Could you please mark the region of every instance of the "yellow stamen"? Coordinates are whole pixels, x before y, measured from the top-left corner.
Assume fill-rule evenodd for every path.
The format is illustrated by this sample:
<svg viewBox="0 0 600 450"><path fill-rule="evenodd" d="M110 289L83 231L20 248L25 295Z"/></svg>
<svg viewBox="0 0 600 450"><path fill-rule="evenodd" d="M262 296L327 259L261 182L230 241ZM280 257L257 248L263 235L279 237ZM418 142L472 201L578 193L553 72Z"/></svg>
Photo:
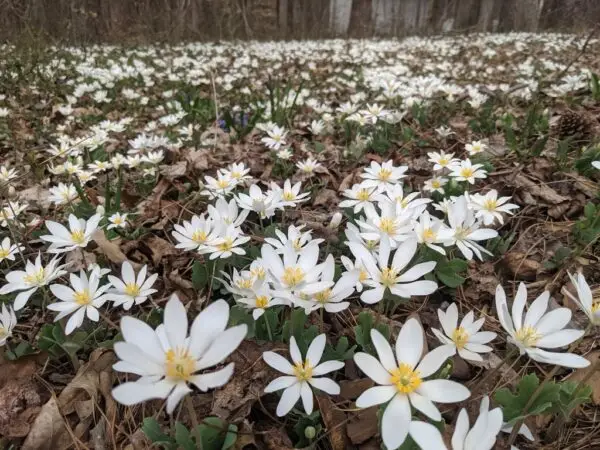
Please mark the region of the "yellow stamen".
<svg viewBox="0 0 600 450"><path fill-rule="evenodd" d="M187 349L176 348L175 350L171 349L166 353L165 370L167 377L177 381L188 381L195 371L195 360L189 356Z"/></svg>
<svg viewBox="0 0 600 450"><path fill-rule="evenodd" d="M256 299L255 304L257 308L266 308L268 305L269 300L267 296L261 295L262 296L257 296Z"/></svg>
<svg viewBox="0 0 600 450"><path fill-rule="evenodd" d="M287 201L291 201L295 199L296 197L296 195L291 191L284 191L283 195L283 199Z"/></svg>
<svg viewBox="0 0 600 450"><path fill-rule="evenodd" d="M486 199L483 204L483 208L486 210L491 211L495 211L495 210L497 207L497 201L493 199Z"/></svg>
<svg viewBox="0 0 600 450"><path fill-rule="evenodd" d="M405 394L413 392L419 387L422 382L419 372L415 370L413 370L411 366L405 363L401 363L397 369L390 371L391 379L390 378L391 383L395 385L398 391Z"/></svg>
<svg viewBox="0 0 600 450"><path fill-rule="evenodd" d="M358 200L363 201L369 201L370 199L370 192L366 189L360 189L357 194L356 197Z"/></svg>
<svg viewBox="0 0 600 450"><path fill-rule="evenodd" d="M378 178L383 181L387 181L391 176L392 175L392 171L389 169L381 168L378 174Z"/></svg>
<svg viewBox="0 0 600 450"><path fill-rule="evenodd" d="M534 346L537 342L542 336L542 335L538 333L537 329L531 326L525 326L516 331L515 339L522 343L525 347L529 347Z"/></svg>
<svg viewBox="0 0 600 450"><path fill-rule="evenodd" d="M327 303L331 297L331 289L326 289L324 290L319 292L315 294L315 300L320 303Z"/></svg>
<svg viewBox="0 0 600 450"><path fill-rule="evenodd" d="M194 242L198 243L202 243L206 242L207 238L207 234L205 231L201 230L195 230L192 234L191 238Z"/></svg>
<svg viewBox="0 0 600 450"><path fill-rule="evenodd" d="M309 360L307 359L304 364L301 362L294 364L294 373L297 378L301 381L307 381L312 378L313 368L310 364Z"/></svg>
<svg viewBox="0 0 600 450"><path fill-rule="evenodd" d="M393 268L385 267L381 272L380 283L389 288L390 287L396 284L397 275L398 275L397 271Z"/></svg>
<svg viewBox="0 0 600 450"><path fill-rule="evenodd" d="M284 270L283 279L284 283L289 287L293 287L298 285L304 281L305 276L304 272L301 268L297 267L286 267Z"/></svg>
<svg viewBox="0 0 600 450"><path fill-rule="evenodd" d="M436 233L430 228L425 228L422 233L422 237L424 241L432 241L436 239Z"/></svg>
<svg viewBox="0 0 600 450"><path fill-rule="evenodd" d="M5 249L0 248L0 260L6 258L10 255L10 251Z"/></svg>
<svg viewBox="0 0 600 450"><path fill-rule="evenodd" d="M127 283L125 287L125 293L130 296L135 297L139 295L141 291L140 286L135 283Z"/></svg>
<svg viewBox="0 0 600 450"><path fill-rule="evenodd" d="M74 301L79 305L86 305L91 303L91 297L88 291L84 290L85 291L79 291L75 292L74 297Z"/></svg>
<svg viewBox="0 0 600 450"><path fill-rule="evenodd" d="M223 242L217 245L218 250L223 251L230 251L233 246L233 239L229 237L227 237Z"/></svg>
<svg viewBox="0 0 600 450"><path fill-rule="evenodd" d="M469 178L473 176L474 172L475 171L471 168L467 167L460 169L460 173L461 177L465 178Z"/></svg>
<svg viewBox="0 0 600 450"><path fill-rule="evenodd" d="M85 235L83 230L76 230L72 232L71 232L70 236L72 241L76 244L79 245L83 244L85 241Z"/></svg>
<svg viewBox="0 0 600 450"><path fill-rule="evenodd" d="M396 225L394 219L390 218L384 218L380 220L379 228L380 230L386 233L391 235L395 234L396 230Z"/></svg>
<svg viewBox="0 0 600 450"><path fill-rule="evenodd" d="M452 335L452 339L456 345L457 349L462 349L468 341L470 337L468 333L464 328L460 327L456 329L455 329Z"/></svg>
<svg viewBox="0 0 600 450"><path fill-rule="evenodd" d="M40 268L40 269L33 273L34 274L29 274L25 276L23 280L26 284L33 285L40 285L44 283L45 281L45 272L44 268Z"/></svg>

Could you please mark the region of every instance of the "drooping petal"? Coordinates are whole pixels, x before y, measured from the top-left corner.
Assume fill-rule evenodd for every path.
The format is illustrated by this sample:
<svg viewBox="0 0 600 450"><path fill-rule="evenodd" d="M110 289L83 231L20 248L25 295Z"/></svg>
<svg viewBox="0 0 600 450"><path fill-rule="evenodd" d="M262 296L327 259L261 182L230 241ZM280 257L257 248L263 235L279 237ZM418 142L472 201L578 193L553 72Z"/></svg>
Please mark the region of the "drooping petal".
<svg viewBox="0 0 600 450"><path fill-rule="evenodd" d="M409 431L409 427L411 422L411 410L407 395L396 395L387 406L382 416L381 425L382 439L387 448L395 449L403 443Z"/></svg>
<svg viewBox="0 0 600 450"><path fill-rule="evenodd" d="M357 408L367 408L376 405L382 404L388 401L397 394L397 390L395 386L375 386L370 388L365 391L357 398L356 403Z"/></svg>
<svg viewBox="0 0 600 450"><path fill-rule="evenodd" d="M339 395L340 391L340 387L338 383L329 378L324 377L322 378L314 378L314 377L308 381L312 386L330 395Z"/></svg>
<svg viewBox="0 0 600 450"><path fill-rule="evenodd" d="M411 421L409 428L409 433L411 437L418 445L423 450L445 450L447 449L440 431L432 424L420 421ZM460 449L453 448L453 450L458 450Z"/></svg>
<svg viewBox="0 0 600 450"><path fill-rule="evenodd" d="M313 400L313 394L309 384L305 381L298 384L302 385L301 386L300 393L302 401L303 406L306 413L310 415L312 413L314 401Z"/></svg>
<svg viewBox="0 0 600 450"><path fill-rule="evenodd" d="M166 379L161 380L161 381L154 383L128 382L121 384L113 389L112 392L113 398L118 402L124 405L129 406L153 399L163 399L167 397L174 387L174 383Z"/></svg>
<svg viewBox="0 0 600 450"><path fill-rule="evenodd" d="M433 402L444 403L451 403L463 401L470 396L470 392L466 387L459 383L449 380L438 379L434 380L425 381L417 388L416 392L426 397Z"/></svg>
<svg viewBox="0 0 600 450"><path fill-rule="evenodd" d="M295 383L289 387L284 390L280 400L277 407L276 412L277 416L281 417L287 415L298 401L300 397L301 387L301 383Z"/></svg>
<svg viewBox="0 0 600 450"><path fill-rule="evenodd" d="M175 387L168 397L167 399L166 410L167 414L172 414L175 408L179 403L183 397L193 391L183 382L179 382Z"/></svg>
<svg viewBox="0 0 600 450"><path fill-rule="evenodd" d="M411 392L413 393L408 394L410 402L412 406L431 419L435 421L441 421L441 414L437 407L433 403L432 401L416 392Z"/></svg>
<svg viewBox="0 0 600 450"><path fill-rule="evenodd" d="M543 348L557 348L566 346L570 344L583 336L585 330L564 329L544 336L537 341L536 346Z"/></svg>
<svg viewBox="0 0 600 450"><path fill-rule="evenodd" d="M468 450L464 448L464 444L467 434L469 430L469 418L466 409L462 408L460 412L457 419L454 432L451 440L452 450Z"/></svg>

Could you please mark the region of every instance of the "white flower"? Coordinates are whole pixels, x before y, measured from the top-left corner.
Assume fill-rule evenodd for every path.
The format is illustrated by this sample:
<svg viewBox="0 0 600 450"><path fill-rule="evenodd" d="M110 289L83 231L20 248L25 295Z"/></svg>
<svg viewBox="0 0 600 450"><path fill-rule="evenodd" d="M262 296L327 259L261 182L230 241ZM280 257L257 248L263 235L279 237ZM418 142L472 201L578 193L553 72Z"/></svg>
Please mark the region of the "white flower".
<svg viewBox="0 0 600 450"><path fill-rule="evenodd" d="M392 248L396 248L398 243L405 241L412 233L414 228L412 221L412 211L408 210L403 210L399 203L389 201L380 201L378 204L382 213L378 213L375 208L365 208L366 221L362 220L356 221L364 231L360 234L367 240L378 240L386 237L390 240Z"/></svg>
<svg viewBox="0 0 600 450"><path fill-rule="evenodd" d="M115 302L115 306L123 306L124 310L129 310L134 304L138 305L146 301L149 296L158 291L152 287L158 277L158 274L154 274L146 278L147 274L147 265L143 266L136 277L133 267L129 261L124 261L121 268L122 280L110 274L108 278L113 287L108 293L108 300Z"/></svg>
<svg viewBox="0 0 600 450"><path fill-rule="evenodd" d="M372 161L370 166L364 169L364 171L360 176L365 180L361 183L365 187L376 187L381 193L387 187L399 183L401 179L405 177L404 173L408 170L408 166L401 166L397 167L393 165L393 161L389 160L380 164L374 161Z"/></svg>
<svg viewBox="0 0 600 450"><path fill-rule="evenodd" d="M281 147L286 145L285 139L288 133L283 127L274 126L271 128L266 130L268 136L261 139L262 142L270 149L279 150Z"/></svg>
<svg viewBox="0 0 600 450"><path fill-rule="evenodd" d="M182 224L175 224L172 235L178 242L175 247L187 250L197 250L200 254L210 252L211 248L207 245L219 236L218 232L215 228L216 222L211 217L207 218L203 216L197 216L193 215L190 221L183 221Z"/></svg>
<svg viewBox="0 0 600 450"><path fill-rule="evenodd" d="M91 239L91 235L95 232L102 217L98 214L94 215L87 220L83 219L78 219L75 215L70 214L68 219L69 229L59 223L52 221L46 221L45 224L51 234L40 236L40 239L52 243L48 249L48 253L63 253L78 248L85 248Z"/></svg>
<svg viewBox="0 0 600 450"><path fill-rule="evenodd" d="M61 205L71 203L75 201L78 197L78 193L74 185L70 184L66 185L60 182L59 185L55 187L49 188L50 195L49 200L57 205Z"/></svg>
<svg viewBox="0 0 600 450"><path fill-rule="evenodd" d="M313 174L318 167L321 167L321 164L309 157L305 161L301 161L296 164L297 167L303 172L307 174Z"/></svg>
<svg viewBox="0 0 600 450"><path fill-rule="evenodd" d="M237 227L239 227L243 224L249 213L248 210L239 211L237 203L235 199L230 199L228 203L222 196L216 199L215 205L209 204L207 207L210 219L211 219L216 223L222 222L228 225L232 224Z"/></svg>
<svg viewBox="0 0 600 450"><path fill-rule="evenodd" d="M20 251L24 250L25 247L17 244L11 244L9 237L5 237L2 241L0 248L0 262L5 260L15 261L15 255Z"/></svg>
<svg viewBox="0 0 600 450"><path fill-rule="evenodd" d="M268 237L264 239L266 243L272 245L277 251L277 253L283 254L285 250L286 246L292 245L291 246L295 252L300 253L308 244L317 245L324 241L323 239L312 239L312 230L303 231L304 225L297 226L289 225L287 235L278 229L275 229L275 233L278 239Z"/></svg>
<svg viewBox="0 0 600 450"><path fill-rule="evenodd" d="M25 211L28 206L26 203L21 205L17 202L11 202L9 201L7 205L0 209L0 225L4 227L8 227L8 221L14 220L24 211Z"/></svg>
<svg viewBox="0 0 600 450"><path fill-rule="evenodd" d="M97 160L92 163L88 164L88 169L90 169L95 173L99 173L104 172L109 169L113 166L109 163L111 162Z"/></svg>
<svg viewBox="0 0 600 450"><path fill-rule="evenodd" d="M548 352L546 348L552 349L566 346L577 340L583 336L584 330L565 329L571 318L571 311L567 308L560 308L547 312L550 293L546 291L533 301L523 319L523 315L527 299L527 290L524 283L520 283L512 307L512 317L509 312L504 291L500 284L496 290L496 307L498 316L502 326L508 334L508 342L517 346L521 355L526 353L532 359L539 362L573 368L580 368L589 366L590 362L583 357L570 353Z"/></svg>
<svg viewBox="0 0 600 450"><path fill-rule="evenodd" d="M484 396L481 401L479 414L474 424L472 429L469 430L469 420L468 413L464 407L459 413L451 443L452 445L452 450L492 450L503 424L503 415L500 407L489 410L489 397Z"/></svg>
<svg viewBox="0 0 600 450"><path fill-rule="evenodd" d="M451 166L459 162L459 160L454 157L454 153L446 153L443 151L438 152L430 152L426 155L429 157L429 161L434 163L433 171L438 171Z"/></svg>
<svg viewBox="0 0 600 450"><path fill-rule="evenodd" d="M234 289L230 286L227 288L230 292L240 294L240 298L235 299L237 302L242 304L246 307L251 310L254 320L258 320L264 313L267 309L273 306L280 305L285 303L282 299L274 298L265 279L255 278L249 278L253 282L251 288ZM239 282L239 275L236 276ZM236 275L234 272L234 278Z"/></svg>
<svg viewBox="0 0 600 450"><path fill-rule="evenodd" d="M226 329L229 318L229 307L224 300L219 300L211 304L200 313L193 322L188 337L188 319L184 306L174 293L165 307L164 316L164 323L155 330L145 323L135 318L128 316L121 318L121 329L124 341L115 343L114 348L115 352L120 359L113 367L116 371L133 373L140 376L138 380L124 383L113 389L112 393L115 400L124 405L133 405L152 399L167 399L166 412L171 414L181 399L190 392L189 383L194 385L203 392L225 385L233 374L234 362L214 372L205 371L223 361L240 345L248 330L245 324Z"/></svg>
<svg viewBox="0 0 600 450"><path fill-rule="evenodd" d="M455 303L452 303L445 312L438 308L438 316L443 332L434 328L432 330L434 334L443 345L448 346L453 349L454 354L457 352L464 359L470 361L481 361L483 360L479 353L487 353L493 350L490 346L485 345L497 337L496 333L483 331L479 331L483 325L485 320L483 317L474 322L474 315L473 311L468 312L458 327L458 309Z"/></svg>
<svg viewBox="0 0 600 450"><path fill-rule="evenodd" d="M5 276L7 283L0 290L0 295L22 290L16 297L14 303L14 309L19 310L24 307L32 294L40 287L48 285L50 282L66 273L63 269L64 265L59 267L59 257L54 257L45 267L41 261L41 253L39 253L34 263L27 261L26 266L24 271L19 270L11 271Z"/></svg>
<svg viewBox="0 0 600 450"><path fill-rule="evenodd" d="M273 190L263 193L261 189L256 183L250 186L248 194L242 193L238 194L236 198L239 207L245 210L256 212L261 218L269 218L273 216L277 209L283 209L282 194L282 190L276 191Z"/></svg>
<svg viewBox="0 0 600 450"><path fill-rule="evenodd" d="M420 215L419 220L415 223L414 230L419 244L423 244L443 255L447 254L441 246L435 244L443 243L443 234L447 232L447 228L441 220L435 217L431 217L427 211L425 211Z"/></svg>
<svg viewBox="0 0 600 450"><path fill-rule="evenodd" d="M596 161L593 161L591 164L593 167L599 170L600 170L600 160Z"/></svg>
<svg viewBox="0 0 600 450"><path fill-rule="evenodd" d="M305 358L303 359L294 337L290 338L290 354L293 365L279 354L269 351L263 353L263 359L267 364L285 375L275 379L268 384L265 389L266 394L284 389L275 414L280 417L288 414L301 397L304 410L307 414L311 414L313 410L313 394L311 386L332 395L340 394L340 386L330 378L321 376L341 368L345 365L342 361L333 360L320 363L326 343L326 334L321 334L314 339L308 348Z"/></svg>
<svg viewBox="0 0 600 450"><path fill-rule="evenodd" d="M366 121L372 124L376 124L379 119L382 119L390 113L390 112L383 107L377 104L367 104L366 109L359 112L362 114Z"/></svg>
<svg viewBox="0 0 600 450"><path fill-rule="evenodd" d="M240 228L236 227L232 224L228 225L223 229L221 224L216 225L221 229L220 235L210 242L207 251L210 255L209 259L214 259L218 258L225 259L230 257L234 254L241 255L245 255L245 250L239 247L250 240L250 236L244 236Z"/></svg>
<svg viewBox="0 0 600 450"><path fill-rule="evenodd" d="M441 137L445 139L446 138L450 136L455 133L451 130L451 129L443 125L435 129L436 133Z"/></svg>
<svg viewBox="0 0 600 450"><path fill-rule="evenodd" d="M371 304L381 301L387 289L394 295L406 298L419 295L429 295L437 289L437 284L432 281L419 279L434 269L437 262L431 261L417 264L405 271L417 251L417 240L413 238L408 239L397 247L390 265L389 260L391 251L388 239L382 238L376 259L366 247L352 242L348 244L351 251L355 257L361 261L370 277L362 283L374 289L363 291L360 298L364 303Z"/></svg>
<svg viewBox="0 0 600 450"><path fill-rule="evenodd" d="M399 212L410 210L411 216L413 217L417 217L426 209L426 205L431 202L431 199L425 198L418 198L420 194L419 192L413 192L405 195L403 186L400 184L396 184L391 186L386 187L383 193L381 193L377 196L377 200L380 205L389 201L396 203L396 207Z"/></svg>
<svg viewBox="0 0 600 450"><path fill-rule="evenodd" d="M483 260L482 253L491 254L491 253L475 242L479 241L491 239L497 236L498 231L486 228L480 228L480 224L475 218L472 210L468 208L467 201L465 195L457 198L455 202L449 205L448 212L448 217L449 229L443 233L442 240L446 246L456 245L466 259L471 260L474 254L481 260Z"/></svg>
<svg viewBox="0 0 600 450"><path fill-rule="evenodd" d="M141 158L142 162L146 162L155 165L160 163L164 158L164 152L161 150L160 150L153 152L149 152Z"/></svg>
<svg viewBox="0 0 600 450"><path fill-rule="evenodd" d="M505 203L511 199L511 197L504 197L498 198L498 192L495 190L490 190L484 195L483 195L477 193L469 195L469 206L476 211L475 217L482 220L484 225L492 225L496 219L500 224L504 224L502 213L512 215L511 210L520 208L519 206L511 203Z"/></svg>
<svg viewBox="0 0 600 450"><path fill-rule="evenodd" d="M354 287L357 292L362 292L363 288L363 283L369 278L369 274L361 262L357 257L354 263L346 256L342 255L340 259L344 267L348 271L343 274L345 275L352 276L355 281L355 285Z"/></svg>
<svg viewBox="0 0 600 450"><path fill-rule="evenodd" d="M16 316L12 307L7 308L6 304L2 304L2 310L0 314L0 346L4 346L8 338L12 336L12 330L17 323Z"/></svg>
<svg viewBox="0 0 600 450"><path fill-rule="evenodd" d="M378 355L379 360L369 354L360 352L355 354L354 361L361 370L378 385L368 389L355 401L358 408L366 408L388 402L381 420L381 428L383 441L387 448L394 449L401 446L409 433L422 447L428 442L440 443L441 439L439 431L434 427L413 426L411 406L434 421L442 421L442 415L433 402L446 403L461 402L470 396L469 389L458 383L443 379L424 380L436 372L452 354L447 347L438 347L423 356L423 330L417 319L411 318L402 327L397 339L394 353L390 345L381 333L374 329L371 330L371 339ZM423 448L441 448L432 445Z"/></svg>
<svg viewBox="0 0 600 450"><path fill-rule="evenodd" d="M454 178L459 181L467 181L471 184L475 183L476 179L483 179L487 178L487 174L485 170L480 168L484 166L481 164L475 164L473 165L469 159L460 162L449 167L451 171L450 176Z"/></svg>
<svg viewBox="0 0 600 450"><path fill-rule="evenodd" d="M298 203L303 202L308 200L310 193L308 192L301 192L301 182L298 182L292 185L290 180L286 178L283 189L279 187L276 183L272 182L271 185L271 190L274 192L278 192L278 196L281 200L282 205L287 206L295 207Z"/></svg>
<svg viewBox="0 0 600 450"><path fill-rule="evenodd" d="M16 178L18 176L18 172L13 168L10 168L10 169L5 166L0 166L0 185L3 184L7 183L11 180Z"/></svg>
<svg viewBox="0 0 600 450"><path fill-rule="evenodd" d="M465 145L465 148L471 157L472 156L481 153L487 149L487 145L484 142L480 141L473 141L470 143Z"/></svg>
<svg viewBox="0 0 600 450"><path fill-rule="evenodd" d="M223 175L231 178L240 182L252 179L252 176L249 176L250 168L246 168L244 163L233 163L226 168L228 169L220 169L219 172Z"/></svg>
<svg viewBox="0 0 600 450"><path fill-rule="evenodd" d="M217 179L209 176L204 177L206 184L204 185L206 189L202 190L200 193L208 196L212 199L229 195L237 185L238 181L228 176L218 173L217 175Z"/></svg>
<svg viewBox="0 0 600 450"><path fill-rule="evenodd" d="M116 212L108 218L109 223L111 224L107 226L107 229L120 228L126 228L128 225L127 218L127 214L122 214L118 212Z"/></svg>
<svg viewBox="0 0 600 450"><path fill-rule="evenodd" d="M286 148L278 151L276 154L277 157L282 160L289 160L293 155L292 151L288 148Z"/></svg>
<svg viewBox="0 0 600 450"><path fill-rule="evenodd" d="M561 291L574 301L587 316L589 319L591 324L596 325L600 325L600 298L595 299L589 285L582 274L578 273L576 277L569 273L571 281L576 290L578 296L575 296L564 287Z"/></svg>
<svg viewBox="0 0 600 450"><path fill-rule="evenodd" d="M313 120L308 128L311 133L316 136L321 134L323 131L325 127L325 123L321 120Z"/></svg>
<svg viewBox="0 0 600 450"><path fill-rule="evenodd" d="M373 208L373 203L377 193L377 187L365 187L361 184L355 184L349 189L344 190L343 194L348 200L341 201L339 205L340 208L353 208L354 213L356 214L360 212L365 208Z"/></svg>
<svg viewBox="0 0 600 450"><path fill-rule="evenodd" d="M55 322L71 314L65 328L65 334L69 334L76 328L81 326L86 315L91 320L95 322L99 321L99 314L98 310L107 300L106 292L111 286L109 283L99 287L100 279L100 272L92 270L89 275L89 280L87 275L82 269L79 277L74 274L70 274L70 281L71 287L58 284L53 284L49 286L51 293L62 301L48 305L48 309L59 313L54 320Z"/></svg>

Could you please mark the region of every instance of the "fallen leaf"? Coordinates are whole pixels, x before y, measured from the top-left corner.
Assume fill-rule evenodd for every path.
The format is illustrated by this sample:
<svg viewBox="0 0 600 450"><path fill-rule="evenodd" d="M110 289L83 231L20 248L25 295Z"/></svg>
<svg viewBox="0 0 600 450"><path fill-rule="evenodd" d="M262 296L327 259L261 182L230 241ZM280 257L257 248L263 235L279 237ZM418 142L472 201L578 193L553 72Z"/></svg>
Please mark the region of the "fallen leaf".
<svg viewBox="0 0 600 450"><path fill-rule="evenodd" d="M504 264L509 271L516 279L531 280L535 279L542 267L541 263L528 257L527 254L519 252L508 252L503 259Z"/></svg>
<svg viewBox="0 0 600 450"><path fill-rule="evenodd" d="M320 189L313 202L313 206L331 206L339 204L339 199L335 191L330 189Z"/></svg>
<svg viewBox="0 0 600 450"><path fill-rule="evenodd" d="M537 197L550 205L556 205L570 200L569 198L559 194L548 185L541 182L535 182L519 172L513 179L514 184L518 187L529 193L531 196Z"/></svg>
<svg viewBox="0 0 600 450"><path fill-rule="evenodd" d="M327 396L317 396L317 400L322 417L328 433L328 439L331 445L332 450L343 450L347 448L346 439L346 414L335 407L331 399Z"/></svg>
<svg viewBox="0 0 600 450"><path fill-rule="evenodd" d="M161 208L161 199L171 185L171 182L165 178L161 178L160 180L153 189L150 195L144 200L137 205L137 212L140 216L140 222L143 222L148 219L152 218L156 218L160 216Z"/></svg>
<svg viewBox="0 0 600 450"><path fill-rule="evenodd" d="M120 264L127 260L126 256L121 250L118 244L118 240L113 241L109 241L104 234L104 230L99 228L92 235L92 239L97 243L98 247L102 254L106 256L111 262L115 263Z"/></svg>
<svg viewBox="0 0 600 450"><path fill-rule="evenodd" d="M347 425L347 434L352 444L357 445L363 443L378 434L378 424L377 413L378 407L370 407L372 408L363 409L354 414Z"/></svg>
<svg viewBox="0 0 600 450"><path fill-rule="evenodd" d="M343 398L347 400L354 400L360 396L365 390L373 386L373 381L369 378L362 378L364 379L350 380L340 380L340 386L341 390L340 395Z"/></svg>
<svg viewBox="0 0 600 450"><path fill-rule="evenodd" d="M198 150L189 150L185 155L186 160L187 160L193 169L200 170L205 170L209 168L209 164L208 157L206 151Z"/></svg>
<svg viewBox="0 0 600 450"><path fill-rule="evenodd" d="M26 189L17 191L17 200L25 202L29 204L37 204L42 210L46 210L51 206L50 195L49 190L43 188L38 184Z"/></svg>
<svg viewBox="0 0 600 450"><path fill-rule="evenodd" d="M179 161L173 164L168 164L159 166L159 170L162 175L167 179L173 181L174 179L185 175L187 170L187 161Z"/></svg>
<svg viewBox="0 0 600 450"><path fill-rule="evenodd" d="M569 378L570 381L579 382L587 378L585 384L590 386L592 389L592 400L595 405L600 405L600 369L599 371L600 350L597 350L585 355L585 358L589 360L591 364L587 368L577 369ZM594 373L590 376L590 372Z"/></svg>
<svg viewBox="0 0 600 450"><path fill-rule="evenodd" d="M151 257L154 265L157 266L162 260L166 256L170 256L180 254L180 251L172 244L168 241L152 234L148 234L141 242L143 244L148 247L148 248L151 253Z"/></svg>
<svg viewBox="0 0 600 450"><path fill-rule="evenodd" d="M267 449L272 450L293 450L293 446L292 442L285 431L280 428L274 428L263 433L262 437Z"/></svg>
<svg viewBox="0 0 600 450"><path fill-rule="evenodd" d="M52 396L48 402L43 406L33 423L30 431L21 448L23 450L54 450L67 448L72 442L65 423L58 406L57 398Z"/></svg>

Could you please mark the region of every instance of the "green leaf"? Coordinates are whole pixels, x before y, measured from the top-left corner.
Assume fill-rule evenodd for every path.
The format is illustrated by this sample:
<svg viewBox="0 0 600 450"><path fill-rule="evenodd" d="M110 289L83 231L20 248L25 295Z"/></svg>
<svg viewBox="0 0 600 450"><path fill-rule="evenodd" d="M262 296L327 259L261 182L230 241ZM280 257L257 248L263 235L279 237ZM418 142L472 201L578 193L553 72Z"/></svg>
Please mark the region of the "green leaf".
<svg viewBox="0 0 600 450"><path fill-rule="evenodd" d="M195 261L192 267L192 282L194 289L199 290L203 289L208 285L209 277L205 266L198 261Z"/></svg>
<svg viewBox="0 0 600 450"><path fill-rule="evenodd" d="M148 439L155 444L160 445L164 448L170 450L174 450L178 447L174 439L162 432L161 428L156 419L150 417L143 420L142 430Z"/></svg>
<svg viewBox="0 0 600 450"><path fill-rule="evenodd" d="M185 450L196 450L197 446L192 438L189 430L181 423L177 422L175 425L175 439L179 447L181 447Z"/></svg>
<svg viewBox="0 0 600 450"><path fill-rule="evenodd" d="M448 287L455 288L463 284L466 279L457 273L467 271L468 266L467 262L461 259L456 258L451 260L441 260L436 266L434 273L439 280Z"/></svg>
<svg viewBox="0 0 600 450"><path fill-rule="evenodd" d="M560 389L558 399L553 405L552 411L561 415L566 419L568 419L575 408L581 404L589 402L592 392L592 387L588 385L580 385L578 382L567 381L559 383Z"/></svg>
<svg viewBox="0 0 600 450"><path fill-rule="evenodd" d="M221 450L226 450L234 446L237 440L237 435L238 428L235 424L230 424L228 428L228 431L226 435L225 434L225 439L221 448Z"/></svg>
<svg viewBox="0 0 600 450"><path fill-rule="evenodd" d="M235 443L237 439L237 427L233 425L229 425L217 417L209 417L204 419L203 423L197 426L198 433L200 437L202 450L225 450L232 447Z"/></svg>
<svg viewBox="0 0 600 450"><path fill-rule="evenodd" d="M538 415L548 410L559 397L560 386L553 382L546 383L539 392L531 405L526 409L527 405L539 386L539 378L534 374L528 374L521 379L514 394L507 388L499 389L494 396L495 400L502 406L505 421L513 424L518 420L534 415Z"/></svg>

